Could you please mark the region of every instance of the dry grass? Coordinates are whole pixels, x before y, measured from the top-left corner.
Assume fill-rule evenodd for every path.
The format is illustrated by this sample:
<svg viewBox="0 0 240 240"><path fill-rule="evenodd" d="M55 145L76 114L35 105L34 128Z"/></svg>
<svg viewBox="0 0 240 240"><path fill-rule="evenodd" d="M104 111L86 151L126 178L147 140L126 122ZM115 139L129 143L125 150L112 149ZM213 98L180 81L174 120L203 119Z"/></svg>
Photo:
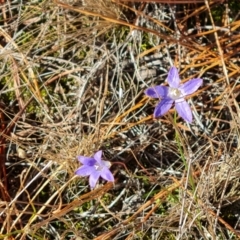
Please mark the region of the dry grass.
<svg viewBox="0 0 240 240"><path fill-rule="evenodd" d="M0 239L145 239L236 239L240 238L239 219L240 202L239 127L240 122L239 97L240 79L239 75L240 7L238 1L230 0L228 4L217 1L193 1L187 4L183 1L170 5L162 1L158 3L130 1L92 0L76 1L23 1L19 2L6 1L1 6L1 16L0 67L1 71L0 90L1 97L0 174ZM177 117L177 123L173 119L175 109L159 119L151 118L156 101L146 98L143 92L147 87L164 83L171 64L179 67L182 81L201 76L205 84L190 99L195 121L190 126ZM95 190L90 191L87 178L75 177L74 172L79 166L75 156L80 155L90 156L99 149L104 150L104 157L112 162L112 170L116 180L114 184L101 181Z"/></svg>

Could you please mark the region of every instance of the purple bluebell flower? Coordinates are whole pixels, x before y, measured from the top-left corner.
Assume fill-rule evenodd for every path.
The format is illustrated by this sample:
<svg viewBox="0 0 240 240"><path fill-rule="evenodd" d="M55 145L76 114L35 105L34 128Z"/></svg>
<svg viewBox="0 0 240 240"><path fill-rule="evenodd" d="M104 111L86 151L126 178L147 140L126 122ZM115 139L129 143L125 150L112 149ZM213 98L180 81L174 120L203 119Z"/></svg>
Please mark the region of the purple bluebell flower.
<svg viewBox="0 0 240 240"><path fill-rule="evenodd" d="M82 163L82 166L76 170L75 174L81 176L89 176L89 183L92 190L95 187L98 180L100 176L104 179L108 181L114 182L114 178L113 175L109 169L111 165L110 161L106 161L102 160L102 151L100 150L95 153L93 157L77 156L78 160Z"/></svg>
<svg viewBox="0 0 240 240"><path fill-rule="evenodd" d="M175 106L178 113L184 120L190 123L192 122L192 112L190 107L184 97L193 93L203 84L203 80L199 78L192 79L187 82L180 84L180 80L177 68L172 66L169 71L167 79L169 87L160 85L153 87L148 88L145 92L146 95L153 98L160 98L161 100L155 108L154 113L154 118L160 117L166 113L171 107L174 102Z"/></svg>

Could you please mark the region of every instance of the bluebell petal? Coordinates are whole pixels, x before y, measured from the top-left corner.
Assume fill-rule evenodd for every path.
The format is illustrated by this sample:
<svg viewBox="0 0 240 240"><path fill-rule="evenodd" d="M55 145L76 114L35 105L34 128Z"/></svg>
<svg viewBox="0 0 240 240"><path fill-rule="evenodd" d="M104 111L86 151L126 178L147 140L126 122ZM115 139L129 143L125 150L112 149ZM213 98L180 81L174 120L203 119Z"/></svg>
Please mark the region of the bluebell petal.
<svg viewBox="0 0 240 240"><path fill-rule="evenodd" d="M96 160L92 157L78 156L77 159L78 157L78 161L80 161L83 165L94 166L96 162Z"/></svg>
<svg viewBox="0 0 240 240"><path fill-rule="evenodd" d="M110 168L111 167L111 163L108 161L102 160L101 162L101 166L104 167Z"/></svg>
<svg viewBox="0 0 240 240"><path fill-rule="evenodd" d="M95 167L92 167L84 165L82 166L75 171L75 174L81 176L87 176L91 175L94 171L96 171Z"/></svg>
<svg viewBox="0 0 240 240"><path fill-rule="evenodd" d="M169 87L163 86L157 85L159 86L151 87L149 88L144 91L145 94L150 97L155 98L163 98L167 97L168 93Z"/></svg>
<svg viewBox="0 0 240 240"><path fill-rule="evenodd" d="M154 114L154 118L155 118L159 117L165 114L171 107L173 103L173 100L169 98L165 98L161 100L159 104L155 107Z"/></svg>
<svg viewBox="0 0 240 240"><path fill-rule="evenodd" d="M101 172L101 177L106 180L109 181L114 182L114 177L110 170L106 167L104 167Z"/></svg>
<svg viewBox="0 0 240 240"><path fill-rule="evenodd" d="M203 81L203 80L199 78L194 78L196 79L192 79L180 86L179 88L183 94L184 96L189 95L193 93L202 85Z"/></svg>
<svg viewBox="0 0 240 240"><path fill-rule="evenodd" d="M89 178L89 184L91 188L91 189L95 188L97 182L100 176L101 172L99 171L96 171L92 172L92 173Z"/></svg>
<svg viewBox="0 0 240 240"><path fill-rule="evenodd" d="M174 88L178 88L180 83L180 80L177 68L175 67L171 67L168 74L167 80L170 86L170 87Z"/></svg>
<svg viewBox="0 0 240 240"><path fill-rule="evenodd" d="M192 121L192 111L188 103L183 99L176 101L175 102L175 106L178 113L180 117L181 117L187 122L191 123Z"/></svg>
<svg viewBox="0 0 240 240"><path fill-rule="evenodd" d="M101 160L102 154L102 150L97 151L94 155L94 159L101 165L102 158Z"/></svg>

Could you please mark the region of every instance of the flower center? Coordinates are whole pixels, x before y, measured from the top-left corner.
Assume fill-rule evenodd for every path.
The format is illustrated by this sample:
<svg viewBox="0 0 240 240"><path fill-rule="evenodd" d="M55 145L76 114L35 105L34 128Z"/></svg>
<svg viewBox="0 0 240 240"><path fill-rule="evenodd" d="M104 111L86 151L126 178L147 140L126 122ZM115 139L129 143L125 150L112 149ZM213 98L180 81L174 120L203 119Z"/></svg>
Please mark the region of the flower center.
<svg viewBox="0 0 240 240"><path fill-rule="evenodd" d="M168 94L170 98L174 100L178 99L182 97L182 95L181 91L177 88L171 88L170 86L169 91L169 93Z"/></svg>
<svg viewBox="0 0 240 240"><path fill-rule="evenodd" d="M103 167L98 164L95 164L94 166L96 170L97 171L101 171Z"/></svg>

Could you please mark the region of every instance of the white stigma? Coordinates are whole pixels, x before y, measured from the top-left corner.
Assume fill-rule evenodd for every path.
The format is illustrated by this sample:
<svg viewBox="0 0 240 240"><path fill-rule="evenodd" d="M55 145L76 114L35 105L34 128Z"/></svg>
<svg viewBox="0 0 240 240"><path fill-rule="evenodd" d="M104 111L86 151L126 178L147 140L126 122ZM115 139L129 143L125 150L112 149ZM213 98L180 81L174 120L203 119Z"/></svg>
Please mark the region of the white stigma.
<svg viewBox="0 0 240 240"><path fill-rule="evenodd" d="M177 88L173 88L169 87L169 93L168 94L171 99L175 100L180 98L184 96L182 95L181 91Z"/></svg>
<svg viewBox="0 0 240 240"><path fill-rule="evenodd" d="M97 171L101 171L103 167L98 164L95 164L94 166L96 170Z"/></svg>

